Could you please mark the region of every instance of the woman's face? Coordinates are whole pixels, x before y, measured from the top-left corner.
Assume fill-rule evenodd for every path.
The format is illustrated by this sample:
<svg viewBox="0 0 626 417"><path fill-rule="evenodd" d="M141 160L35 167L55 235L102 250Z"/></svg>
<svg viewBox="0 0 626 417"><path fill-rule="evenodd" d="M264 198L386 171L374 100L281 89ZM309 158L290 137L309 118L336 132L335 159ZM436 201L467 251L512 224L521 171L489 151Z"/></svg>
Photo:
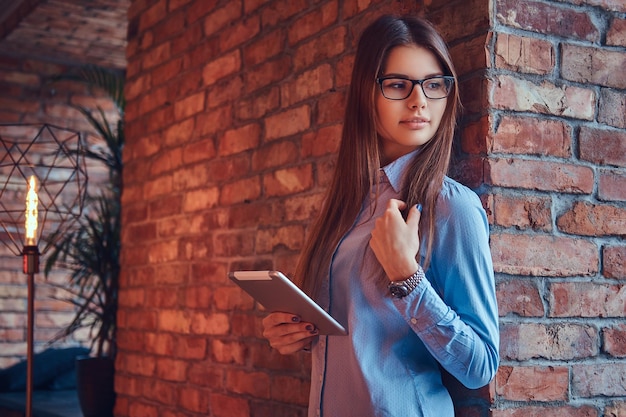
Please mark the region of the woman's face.
<svg viewBox="0 0 626 417"><path fill-rule="evenodd" d="M416 84L408 98L401 100L391 100L383 96L378 85L375 99L377 132L381 141L383 156L381 167L427 143L435 134L439 126L447 104L447 98L437 99L427 99L420 85ZM443 69L432 52L420 46L412 45L410 46L398 46L392 49L388 56L385 68L380 78L394 76L416 80L420 80L444 74Z"/></svg>

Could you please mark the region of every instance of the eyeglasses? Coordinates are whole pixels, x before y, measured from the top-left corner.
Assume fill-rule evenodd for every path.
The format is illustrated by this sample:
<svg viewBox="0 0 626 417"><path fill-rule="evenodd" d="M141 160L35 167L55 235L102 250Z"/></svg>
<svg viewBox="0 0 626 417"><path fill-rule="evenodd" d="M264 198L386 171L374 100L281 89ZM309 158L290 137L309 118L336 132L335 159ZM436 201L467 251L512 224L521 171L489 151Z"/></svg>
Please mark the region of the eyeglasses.
<svg viewBox="0 0 626 417"><path fill-rule="evenodd" d="M386 98L392 100L404 100L410 96L416 84L419 84L426 98L433 99L442 99L448 96L454 83L454 77L450 76L436 76L420 80L414 80L406 78L394 77L382 77L375 79L380 87L382 95Z"/></svg>

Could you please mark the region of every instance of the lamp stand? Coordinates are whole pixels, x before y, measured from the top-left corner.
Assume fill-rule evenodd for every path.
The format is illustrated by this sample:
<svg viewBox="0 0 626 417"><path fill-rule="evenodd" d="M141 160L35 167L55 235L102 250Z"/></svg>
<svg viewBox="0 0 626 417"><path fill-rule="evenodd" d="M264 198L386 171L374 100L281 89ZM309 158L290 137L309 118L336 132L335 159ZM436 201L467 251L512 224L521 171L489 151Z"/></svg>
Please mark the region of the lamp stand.
<svg viewBox="0 0 626 417"><path fill-rule="evenodd" d="M32 417L32 413L33 377L33 361L34 357L33 353L34 337L34 298L35 292L34 275L39 272L39 253L38 246L26 245L23 251L23 272L28 276L28 280L27 324L27 374L26 397L26 412L25 417Z"/></svg>

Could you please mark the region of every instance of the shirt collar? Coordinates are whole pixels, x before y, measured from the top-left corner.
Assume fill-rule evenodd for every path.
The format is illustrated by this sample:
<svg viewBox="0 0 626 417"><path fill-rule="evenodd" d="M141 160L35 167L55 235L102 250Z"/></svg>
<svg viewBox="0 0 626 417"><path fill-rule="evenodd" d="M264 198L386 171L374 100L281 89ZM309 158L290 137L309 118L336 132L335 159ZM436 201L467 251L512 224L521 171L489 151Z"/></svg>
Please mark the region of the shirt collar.
<svg viewBox="0 0 626 417"><path fill-rule="evenodd" d="M398 158L380 169L396 193L400 193L404 188L406 181L406 170L410 162L418 152L419 148L409 153Z"/></svg>

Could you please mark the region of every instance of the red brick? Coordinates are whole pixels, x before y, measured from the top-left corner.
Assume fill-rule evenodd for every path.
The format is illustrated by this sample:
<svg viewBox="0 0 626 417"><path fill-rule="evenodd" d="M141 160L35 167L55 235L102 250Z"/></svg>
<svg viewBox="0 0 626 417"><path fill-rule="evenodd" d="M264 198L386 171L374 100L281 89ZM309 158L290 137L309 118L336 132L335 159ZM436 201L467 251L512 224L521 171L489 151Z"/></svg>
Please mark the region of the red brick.
<svg viewBox="0 0 626 417"><path fill-rule="evenodd" d="M626 55L622 52L574 45L562 44L562 66L561 71L563 78L569 80L587 84L593 84L622 89L626 88L626 75L623 70L626 65Z"/></svg>
<svg viewBox="0 0 626 417"><path fill-rule="evenodd" d="M177 101L174 105L174 112L176 121L188 118L203 111L205 106L205 96L204 91L196 94L186 97L181 100Z"/></svg>
<svg viewBox="0 0 626 417"><path fill-rule="evenodd" d="M333 79L331 67L326 64L305 72L294 80L288 83L281 88L281 104L288 106L303 101L322 94L331 89L333 84Z"/></svg>
<svg viewBox="0 0 626 417"><path fill-rule="evenodd" d="M497 409L492 412L492 417L561 417L565 416L572 417L599 417L598 411L595 407L586 405L578 407L565 405L566 406L556 406L552 405L546 406L522 405L514 408Z"/></svg>
<svg viewBox="0 0 626 417"><path fill-rule="evenodd" d="M147 199L151 199L159 196L163 196L172 193L173 189L172 177L170 175L158 177L144 184L143 191L143 196Z"/></svg>
<svg viewBox="0 0 626 417"><path fill-rule="evenodd" d="M211 393L209 397L211 416L218 417L249 417L251 411L249 402L245 399L238 396L234 397L216 393Z"/></svg>
<svg viewBox="0 0 626 417"><path fill-rule="evenodd" d="M507 281L499 282L496 289L496 293L498 302L499 316L506 316L512 313L524 317L544 317L544 309L541 295L536 283L518 279Z"/></svg>
<svg viewBox="0 0 626 417"><path fill-rule="evenodd" d="M557 227L562 231L570 234L574 234L586 236L626 236L626 209L622 209L618 207L606 205L597 205L579 201L574 204L572 208L560 216L557 220Z"/></svg>
<svg viewBox="0 0 626 417"><path fill-rule="evenodd" d="M607 278L622 279L626 278L626 246L604 246L602 253L603 276Z"/></svg>
<svg viewBox="0 0 626 417"><path fill-rule="evenodd" d="M587 194L592 193L594 186L594 175L591 167L548 161L513 159L494 159L488 161L488 172L487 183L498 186L546 191L556 191L564 193Z"/></svg>
<svg viewBox="0 0 626 417"><path fill-rule="evenodd" d="M142 393L145 398L149 400L159 402L165 404L171 404L175 402L176 398L176 384L169 382L164 382L156 379L145 381L142 385Z"/></svg>
<svg viewBox="0 0 626 417"><path fill-rule="evenodd" d="M154 219L158 219L168 217L175 214L179 213L181 210L182 201L182 197L178 195L171 194L158 199L154 199L150 202L149 207L150 217ZM159 222L158 229L161 229L161 225Z"/></svg>
<svg viewBox="0 0 626 417"><path fill-rule="evenodd" d="M266 399L270 398L270 377L267 373L261 372L250 372L234 369L226 370L226 378L224 388L231 392L239 394L249 395L259 399Z"/></svg>
<svg viewBox="0 0 626 417"><path fill-rule="evenodd" d="M239 107L239 100L243 93L244 89L243 77L240 75L222 81L208 90L207 95L207 104L208 108L214 108L221 105L227 105L233 102L237 102Z"/></svg>
<svg viewBox="0 0 626 417"><path fill-rule="evenodd" d="M207 37L212 35L221 33L224 30L234 21L242 17L241 10L241 2L233 1L231 2L227 2L225 6L218 9L213 12L206 17L203 22L204 24L204 33ZM215 2L207 2L206 8L214 9L215 5ZM205 13L206 9L201 11ZM194 19L197 17L192 17L190 18Z"/></svg>
<svg viewBox="0 0 626 417"><path fill-rule="evenodd" d="M190 6L186 9L187 13L187 20L191 23L202 18L215 9L219 2L215 0L208 0L206 1L193 1ZM229 6L219 10L214 14L205 19L207 25L211 23L216 24L225 24L229 22L223 16L219 14L225 10L237 10L239 5L238 2L227 2ZM207 33L207 35L211 33Z"/></svg>
<svg viewBox="0 0 626 417"><path fill-rule="evenodd" d="M317 115L315 123L319 125L325 125L331 123L340 123L343 121L343 117L345 106L345 95L341 92L331 90L329 94L325 94L319 97L317 104Z"/></svg>
<svg viewBox="0 0 626 417"><path fill-rule="evenodd" d="M289 195L309 190L313 185L314 181L313 176L312 166L308 164L298 167L281 169L269 174L263 175L263 182L264 194L268 197Z"/></svg>
<svg viewBox="0 0 626 417"><path fill-rule="evenodd" d="M215 250L215 255L222 256L248 256L254 254L254 246L256 235L251 232L241 232L237 233L228 233L220 234L216 237Z"/></svg>
<svg viewBox="0 0 626 417"><path fill-rule="evenodd" d="M119 292L119 304L122 306L133 307L137 307L145 304L145 290L142 288L136 288L134 289L121 289Z"/></svg>
<svg viewBox="0 0 626 417"><path fill-rule="evenodd" d="M579 136L580 158L583 160L602 165L613 165L622 167L626 167L626 133L615 130L609 130L581 127Z"/></svg>
<svg viewBox="0 0 626 417"><path fill-rule="evenodd" d="M159 407L152 405L145 404L139 401L133 401L129 404L128 408L130 416L139 416L139 415L147 417L158 417L159 413Z"/></svg>
<svg viewBox="0 0 626 417"><path fill-rule="evenodd" d="M505 366L501 366L498 371L496 379L496 391L499 396L508 401L542 401L546 402L551 401L567 401L569 392L569 371L567 367L535 367L527 366L521 367Z"/></svg>
<svg viewBox="0 0 626 417"><path fill-rule="evenodd" d="M288 36L289 44L292 45L296 44L304 39L316 34L320 31L329 26L337 21L338 13L338 4L335 2L329 2L314 9L296 20L289 28Z"/></svg>
<svg viewBox="0 0 626 417"><path fill-rule="evenodd" d="M302 157L307 158L312 156L317 157L330 154L336 154L338 151L341 138L342 129L342 125L334 125L322 128L318 131L304 134L302 138Z"/></svg>
<svg viewBox="0 0 626 417"><path fill-rule="evenodd" d="M199 190L188 191L185 195L182 208L183 212L187 213L200 210L205 210L212 207L215 207L218 203L220 197L219 190L215 187L210 188L206 188Z"/></svg>
<svg viewBox="0 0 626 417"><path fill-rule="evenodd" d="M197 413L201 413L205 415L209 415L209 404L213 402L210 398L210 390L196 387L183 385L178 390L178 405L187 410Z"/></svg>
<svg viewBox="0 0 626 417"><path fill-rule="evenodd" d="M262 147L255 151L252 157L252 170L256 172L265 170L269 168L273 168L292 164L298 161L299 153L297 146L294 142L287 140L268 143L267 146Z"/></svg>
<svg viewBox="0 0 626 417"><path fill-rule="evenodd" d="M626 416L626 402L622 401L614 401L605 407L604 412L604 416L609 417L622 417Z"/></svg>
<svg viewBox="0 0 626 417"><path fill-rule="evenodd" d="M168 381L182 382L186 380L188 362L169 358L158 358L156 365L156 376L161 379ZM160 396L163 398L167 397L166 391L171 395L175 390L176 385L172 385L165 391L161 390ZM171 399L166 402L171 404Z"/></svg>
<svg viewBox="0 0 626 417"><path fill-rule="evenodd" d="M225 205L229 205L257 199L261 194L261 186L259 177L253 177L240 180L230 184L227 184L221 189L220 204Z"/></svg>
<svg viewBox="0 0 626 417"><path fill-rule="evenodd" d="M452 45L449 45L451 56L458 74L468 74L475 71L479 71L490 65L489 53L486 47L491 43L492 33L478 33L471 38L464 42Z"/></svg>
<svg viewBox="0 0 626 417"><path fill-rule="evenodd" d="M264 120L265 124L265 136L266 140L271 140L296 134L301 132L309 128L311 124L311 112L309 106L304 105L296 108L287 110L268 117Z"/></svg>
<svg viewBox="0 0 626 417"><path fill-rule="evenodd" d="M138 117L146 114L165 105L168 101L168 96L167 89L164 87L153 89L149 92L142 95L137 104L140 110L136 112Z"/></svg>
<svg viewBox="0 0 626 417"><path fill-rule="evenodd" d="M204 85L212 85L218 80L239 71L242 65L241 58L241 54L237 49L219 58L213 60L204 66L202 76Z"/></svg>
<svg viewBox="0 0 626 417"><path fill-rule="evenodd" d="M572 366L572 394L581 397L612 396L618 397L626 395L626 386L622 383L624 374L626 376L626 364L623 362L611 363L577 364Z"/></svg>
<svg viewBox="0 0 626 417"><path fill-rule="evenodd" d="M278 87L274 87L259 92L247 99L239 100L239 104L235 110L238 118L245 121L251 119L258 119L275 110L279 107L280 93Z"/></svg>
<svg viewBox="0 0 626 417"><path fill-rule="evenodd" d="M158 313L158 329L161 331L167 331L177 333L189 334L192 318L190 312L173 309L161 309Z"/></svg>
<svg viewBox="0 0 626 417"><path fill-rule="evenodd" d="M227 227L233 229L238 228L245 229L245 228L261 226L274 223L273 221L275 217L274 209L274 205L266 200L259 201L251 202L244 205L240 205L229 208L228 224Z"/></svg>
<svg viewBox="0 0 626 417"><path fill-rule="evenodd" d="M284 30L279 28L266 34L262 33L249 45L243 48L243 61L246 66L253 66L284 52L286 34Z"/></svg>
<svg viewBox="0 0 626 417"><path fill-rule="evenodd" d="M211 353L212 359L219 363L240 365L244 365L247 354L247 348L244 343L227 341L223 341L216 339L211 342Z"/></svg>
<svg viewBox="0 0 626 417"><path fill-rule="evenodd" d="M604 201L626 201L626 187L623 186L626 184L626 173L619 171L599 170L598 199Z"/></svg>
<svg viewBox="0 0 626 417"><path fill-rule="evenodd" d="M310 387L310 381L307 379L299 378L288 376L276 376L273 381L272 399L282 402L287 402L307 406Z"/></svg>
<svg viewBox="0 0 626 417"><path fill-rule="evenodd" d="M210 179L215 182L224 181L222 180L230 181L241 178L245 178L249 176L251 171L250 166L250 156L247 154L238 154L230 158L217 158L213 159L207 163L208 173Z"/></svg>
<svg viewBox="0 0 626 417"><path fill-rule="evenodd" d="M263 23L263 26L273 26L282 21L286 21L293 16L308 8L308 2L305 0L278 0L271 2L261 10L261 19Z"/></svg>
<svg viewBox="0 0 626 417"><path fill-rule="evenodd" d="M167 2L164 0L160 0L151 7L141 12L139 16L139 31L143 32L147 29L153 26L158 22L162 20L167 14Z"/></svg>
<svg viewBox="0 0 626 417"><path fill-rule="evenodd" d="M590 88L584 88L572 86L558 86L544 80L539 84L512 76L504 75L497 77L495 82L490 83L493 97L492 104L497 109L520 111L526 111L543 114L576 118L586 120L592 120L595 113L596 99L594 91Z"/></svg>
<svg viewBox="0 0 626 417"><path fill-rule="evenodd" d="M600 32L595 26L589 14L583 11L551 4L542 3L531 0L498 0L495 7L498 21L505 25L525 30L564 37L571 37L593 42L600 40Z"/></svg>
<svg viewBox="0 0 626 417"><path fill-rule="evenodd" d="M555 52L550 42L534 38L517 36L503 33L497 35L494 52L496 68L501 68L514 71L520 73L539 74L543 75L552 72L555 66Z"/></svg>
<svg viewBox="0 0 626 417"><path fill-rule="evenodd" d="M270 253L280 248L285 248L289 250L300 250L303 244L304 231L302 226L298 225L299 226L286 226L270 229L265 229L257 231L256 244L256 252L259 254Z"/></svg>
<svg viewBox="0 0 626 417"><path fill-rule="evenodd" d="M171 42L166 42L162 44L152 47L151 50L142 56L141 66L143 70L149 69L158 66L170 60L171 54Z"/></svg>
<svg viewBox="0 0 626 417"><path fill-rule="evenodd" d="M601 90L601 94L599 104L598 121L607 125L619 128L626 129L626 94L620 93L614 90L605 88Z"/></svg>
<svg viewBox="0 0 626 417"><path fill-rule="evenodd" d="M491 235L491 248L495 271L508 274L563 277L580 275L591 276L597 274L599 265L598 248L594 243L587 240L571 238L539 235L519 235L498 233Z"/></svg>
<svg viewBox="0 0 626 417"><path fill-rule="evenodd" d="M620 358L626 357L626 324L621 323L609 328L604 328L602 331L602 351L613 357Z"/></svg>
<svg viewBox="0 0 626 417"><path fill-rule="evenodd" d="M526 195L514 195L510 196L506 195L494 194L491 205L493 213L494 224L506 227L514 227L521 230L526 229L548 231L552 230L551 199L543 197L530 197Z"/></svg>
<svg viewBox="0 0 626 417"><path fill-rule="evenodd" d="M500 331L501 337L500 353L503 359L518 361L541 358L551 360L568 360L588 358L597 356L600 348L597 331L594 326L567 323L557 324L523 323L506 324L501 325Z"/></svg>
<svg viewBox="0 0 626 417"><path fill-rule="evenodd" d="M621 46L626 47L626 19L622 19L618 17L614 16L611 22L607 35L606 41L607 45L617 46ZM626 6L623 7L626 8Z"/></svg>
<svg viewBox="0 0 626 417"><path fill-rule="evenodd" d="M301 45L296 49L294 57L294 67L297 72L303 69L308 68L319 62L324 62L331 58L342 54L346 48L346 40L347 32L345 27L339 27L326 33L323 33L309 41ZM329 81L332 83L332 76Z"/></svg>
<svg viewBox="0 0 626 417"><path fill-rule="evenodd" d="M154 357L141 354L125 354L121 359L123 364L123 368L130 374L145 376L149 377L154 375L155 368L156 366L156 362Z"/></svg>
<svg viewBox="0 0 626 417"><path fill-rule="evenodd" d="M220 313L215 313L211 314L202 312L193 314L191 324L191 330L192 334L201 335L221 335L228 334L230 330L230 324L228 315Z"/></svg>
<svg viewBox="0 0 626 417"><path fill-rule="evenodd" d="M200 138L215 133L220 130L230 127L232 122L232 116L230 107L220 107L212 111L207 111L196 115L196 133Z"/></svg>
<svg viewBox="0 0 626 417"><path fill-rule="evenodd" d="M158 176L172 171L178 168L182 165L182 151L179 147L178 149L172 149L166 153L162 153L158 154L152 162L150 170L150 174L154 176Z"/></svg>
<svg viewBox="0 0 626 417"><path fill-rule="evenodd" d="M570 126L561 121L545 120L530 118L504 116L500 121L493 136L493 143L492 152L499 153L526 154L531 155L554 156L568 159L571 155L571 140L572 130Z"/></svg>
<svg viewBox="0 0 626 417"><path fill-rule="evenodd" d="M146 300L147 304L153 306L157 308L175 308L178 303L178 292L170 288L147 288L146 291Z"/></svg>
<svg viewBox="0 0 626 417"><path fill-rule="evenodd" d="M184 145L183 152L183 161L186 163L191 163L210 160L215 157L216 153L215 145L213 139L203 139L196 142L188 143Z"/></svg>
<svg viewBox="0 0 626 417"><path fill-rule="evenodd" d="M272 59L264 62L250 69L246 70L244 74L245 82L244 82L247 92L253 92L267 86L272 85L287 78L292 73L292 64L290 56L280 55Z"/></svg>
<svg viewBox="0 0 626 417"><path fill-rule="evenodd" d="M250 40L255 38L259 34L261 27L259 16L252 16L244 16L244 19L239 21L237 25L233 25L232 27L221 30L219 34L219 47L220 51L227 51L239 46Z"/></svg>
<svg viewBox="0 0 626 417"><path fill-rule="evenodd" d="M613 285L579 282L552 283L549 288L549 295L550 317L624 317L626 310L626 288L619 285Z"/></svg>
<svg viewBox="0 0 626 417"><path fill-rule="evenodd" d="M226 131L223 136L218 142L218 156L226 156L252 149L257 147L260 141L260 137L261 131L260 126L256 123L252 123L244 126Z"/></svg>

